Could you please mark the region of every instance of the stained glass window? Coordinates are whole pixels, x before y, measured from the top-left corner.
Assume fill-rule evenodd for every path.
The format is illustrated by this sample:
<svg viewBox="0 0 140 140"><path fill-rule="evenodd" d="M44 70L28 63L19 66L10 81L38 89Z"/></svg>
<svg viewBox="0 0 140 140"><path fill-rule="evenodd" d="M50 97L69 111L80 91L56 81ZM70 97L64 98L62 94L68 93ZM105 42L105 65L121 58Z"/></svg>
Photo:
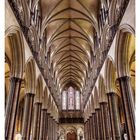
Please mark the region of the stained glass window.
<svg viewBox="0 0 140 140"><path fill-rule="evenodd" d="M67 108L67 92L65 91L63 91L62 96L62 110L66 110Z"/></svg>
<svg viewBox="0 0 140 140"><path fill-rule="evenodd" d="M62 110L68 110L66 109L71 110L80 110L81 108L81 96L80 91L76 90L72 87L70 86L68 89L63 91L62 94Z"/></svg>
<svg viewBox="0 0 140 140"><path fill-rule="evenodd" d="M69 87L68 92L68 109L70 110L74 110L74 91L73 87Z"/></svg>
<svg viewBox="0 0 140 140"><path fill-rule="evenodd" d="M80 110L80 93L81 92L77 91L75 93L75 100L76 106L76 110Z"/></svg>

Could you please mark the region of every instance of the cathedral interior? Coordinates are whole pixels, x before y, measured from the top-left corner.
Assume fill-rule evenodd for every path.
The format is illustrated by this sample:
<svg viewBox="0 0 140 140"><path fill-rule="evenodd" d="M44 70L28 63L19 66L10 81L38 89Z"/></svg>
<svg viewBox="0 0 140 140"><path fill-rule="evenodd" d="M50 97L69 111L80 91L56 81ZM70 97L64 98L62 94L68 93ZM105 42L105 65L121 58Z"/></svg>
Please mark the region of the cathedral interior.
<svg viewBox="0 0 140 140"><path fill-rule="evenodd" d="M5 140L135 140L135 0L5 0Z"/></svg>

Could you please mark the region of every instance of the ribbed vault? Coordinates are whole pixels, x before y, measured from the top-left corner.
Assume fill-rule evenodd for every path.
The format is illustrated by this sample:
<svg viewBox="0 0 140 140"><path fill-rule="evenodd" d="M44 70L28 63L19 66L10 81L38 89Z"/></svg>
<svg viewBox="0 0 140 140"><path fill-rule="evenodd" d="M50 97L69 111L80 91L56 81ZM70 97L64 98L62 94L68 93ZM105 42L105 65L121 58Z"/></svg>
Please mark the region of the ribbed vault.
<svg viewBox="0 0 140 140"><path fill-rule="evenodd" d="M46 48L44 48L46 53L46 60L51 71L58 90L59 88L61 92L65 86L71 83L77 86L81 91L85 85L85 80L92 66L94 50L94 43L93 39L96 33L98 35L98 25L97 21L99 2L98 0L59 0L61 1L55 0L42 0L41 2L43 22L42 20L42 28L41 32L42 36L46 36L45 41L46 39Z"/></svg>

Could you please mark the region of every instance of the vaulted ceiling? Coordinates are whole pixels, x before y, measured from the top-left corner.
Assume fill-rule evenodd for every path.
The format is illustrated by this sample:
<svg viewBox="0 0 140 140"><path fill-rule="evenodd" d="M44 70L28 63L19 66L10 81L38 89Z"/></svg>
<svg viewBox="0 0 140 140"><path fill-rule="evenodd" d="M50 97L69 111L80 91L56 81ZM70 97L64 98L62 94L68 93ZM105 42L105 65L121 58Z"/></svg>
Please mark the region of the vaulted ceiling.
<svg viewBox="0 0 140 140"><path fill-rule="evenodd" d="M77 87L82 91L85 84L85 80L89 71L92 67L92 62L94 51L94 36L98 31L98 10L100 5L99 0L45 0L41 0L42 20L42 28L47 37L46 52L50 63L49 66L52 72L55 81L58 88L62 91L65 86L69 84L73 84Z"/></svg>

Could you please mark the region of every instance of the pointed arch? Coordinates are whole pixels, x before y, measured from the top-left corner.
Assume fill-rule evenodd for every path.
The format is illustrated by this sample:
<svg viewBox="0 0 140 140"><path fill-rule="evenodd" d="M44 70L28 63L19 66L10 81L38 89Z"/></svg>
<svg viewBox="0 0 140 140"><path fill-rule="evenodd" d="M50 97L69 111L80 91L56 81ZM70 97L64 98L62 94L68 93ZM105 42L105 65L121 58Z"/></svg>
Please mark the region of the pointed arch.
<svg viewBox="0 0 140 140"><path fill-rule="evenodd" d="M33 57L30 57L27 61L25 65L25 85L26 93L34 93L35 95L36 89L36 75L35 60L34 61Z"/></svg>
<svg viewBox="0 0 140 140"><path fill-rule="evenodd" d="M19 28L20 27L14 26L10 26L5 32L5 54L8 59L9 61L10 59L11 65L11 69L10 67L11 71L9 72L11 72L11 76L21 78L23 77L25 62L25 57L24 46L24 42L22 33ZM11 56L9 55L11 52Z"/></svg>
<svg viewBox="0 0 140 140"><path fill-rule="evenodd" d="M107 99L105 85L104 80L101 74L99 77L98 85L99 83L98 87L99 95L99 102L107 102Z"/></svg>
<svg viewBox="0 0 140 140"><path fill-rule="evenodd" d="M92 113L96 112L95 111L94 102L94 97L92 93L91 96L91 104L92 108L90 109L92 109Z"/></svg>
<svg viewBox="0 0 140 140"><path fill-rule="evenodd" d="M108 93L111 92L115 92L115 87L116 73L116 69L113 61L111 57L109 55L106 61L105 68L105 80L106 86L105 84L106 88L106 92Z"/></svg>
<svg viewBox="0 0 140 140"><path fill-rule="evenodd" d="M48 99L49 97L47 87L45 86L43 93L43 97L42 102L43 106L41 106L45 109L47 109L48 105Z"/></svg>
<svg viewBox="0 0 140 140"><path fill-rule="evenodd" d="M36 90L35 101L38 102L42 102L43 96L43 84L42 77L40 74L37 79L36 86Z"/></svg>
<svg viewBox="0 0 140 140"><path fill-rule="evenodd" d="M99 97L96 85L95 87L94 90L94 105L95 109L99 108Z"/></svg>
<svg viewBox="0 0 140 140"><path fill-rule="evenodd" d="M51 95L49 95L48 100L48 106L47 104L48 113L52 114L51 113L51 109L52 105L51 107L52 103L52 99Z"/></svg>
<svg viewBox="0 0 140 140"><path fill-rule="evenodd" d="M133 28L129 25L123 24L125 25L120 26L119 29L119 30L116 37L115 55L115 62L117 65L117 71L118 77L127 76L129 76L129 62L128 58L129 48L132 46L129 46L129 44L131 40L132 35L135 36L135 32Z"/></svg>

